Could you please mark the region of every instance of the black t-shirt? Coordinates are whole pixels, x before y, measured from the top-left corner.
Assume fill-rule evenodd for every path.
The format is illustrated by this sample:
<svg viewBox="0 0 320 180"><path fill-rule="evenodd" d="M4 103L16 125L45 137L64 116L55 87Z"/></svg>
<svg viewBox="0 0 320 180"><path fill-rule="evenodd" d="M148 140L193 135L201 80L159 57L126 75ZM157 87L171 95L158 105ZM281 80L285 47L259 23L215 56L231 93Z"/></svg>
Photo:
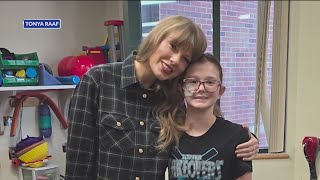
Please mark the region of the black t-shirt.
<svg viewBox="0 0 320 180"><path fill-rule="evenodd" d="M248 172L252 172L252 161L244 161L236 157L235 151L236 145L249 141L249 136L246 130L242 126L223 119L224 118L217 117L216 121L206 133L198 137L193 137L185 133L180 139L179 146L174 146L170 154L168 167L170 180L233 180Z"/></svg>

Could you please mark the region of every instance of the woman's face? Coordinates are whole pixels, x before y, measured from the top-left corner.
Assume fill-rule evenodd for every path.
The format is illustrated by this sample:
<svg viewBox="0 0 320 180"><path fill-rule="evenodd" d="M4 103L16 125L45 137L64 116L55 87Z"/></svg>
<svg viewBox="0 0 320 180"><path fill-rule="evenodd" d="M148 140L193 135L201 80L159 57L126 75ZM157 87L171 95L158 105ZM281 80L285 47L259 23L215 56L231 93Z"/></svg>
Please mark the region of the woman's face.
<svg viewBox="0 0 320 180"><path fill-rule="evenodd" d="M191 60L192 54L192 53L191 49L187 50L184 49L180 47L175 46L174 42L177 37L177 33L170 33L163 40L155 51L151 56L148 62L151 70L156 77L156 78L160 80L164 80L171 79L178 76L179 75L184 71Z"/></svg>
<svg viewBox="0 0 320 180"><path fill-rule="evenodd" d="M185 75L185 80L183 84L183 90L186 102L188 107L199 109L213 109L216 102L223 94L225 88L221 85L221 81L219 75L219 71L215 64L208 61L204 61L206 62L197 63L190 65ZM201 83L198 87L199 81L206 83ZM193 89L193 91L189 91Z"/></svg>

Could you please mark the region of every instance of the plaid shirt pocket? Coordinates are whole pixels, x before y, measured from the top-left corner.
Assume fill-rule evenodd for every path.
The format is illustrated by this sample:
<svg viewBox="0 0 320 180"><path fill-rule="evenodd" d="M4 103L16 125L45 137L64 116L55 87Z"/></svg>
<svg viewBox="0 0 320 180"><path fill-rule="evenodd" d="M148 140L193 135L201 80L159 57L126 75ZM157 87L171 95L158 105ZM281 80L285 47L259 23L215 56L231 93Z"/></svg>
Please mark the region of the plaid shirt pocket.
<svg viewBox="0 0 320 180"><path fill-rule="evenodd" d="M100 133L101 141L102 145L109 151L118 151L127 152L131 150L133 153L133 150L135 142L135 127L133 121L135 120L127 116L117 114L113 114L109 113L107 114L102 115L102 118L101 123L103 128L102 129Z"/></svg>

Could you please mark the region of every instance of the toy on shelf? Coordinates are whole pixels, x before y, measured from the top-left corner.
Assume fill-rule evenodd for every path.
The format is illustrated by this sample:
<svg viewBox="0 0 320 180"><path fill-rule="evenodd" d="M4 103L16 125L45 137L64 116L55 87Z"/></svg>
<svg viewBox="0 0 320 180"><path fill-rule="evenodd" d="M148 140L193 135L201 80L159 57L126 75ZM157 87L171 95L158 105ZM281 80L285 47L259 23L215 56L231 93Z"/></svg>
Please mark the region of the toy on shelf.
<svg viewBox="0 0 320 180"><path fill-rule="evenodd" d="M79 77L80 78L92 67L96 65L95 61L89 56L83 55L79 55L81 56L67 56L61 59L58 65L58 72L59 76L71 76L75 75Z"/></svg>
<svg viewBox="0 0 320 180"><path fill-rule="evenodd" d="M0 51L2 55L1 55L3 59L9 60L13 60L16 59L15 54L9 51L8 49L4 48L0 48Z"/></svg>
<svg viewBox="0 0 320 180"><path fill-rule="evenodd" d="M9 155L12 163L15 167L22 166L32 167L34 168L41 167L46 164L51 157L48 153L48 145L47 141L45 141L43 137L31 137L27 136L26 138L21 140L16 146L15 148L12 148Z"/></svg>
<svg viewBox="0 0 320 180"><path fill-rule="evenodd" d="M31 67L27 68L25 72L27 77L30 78L35 78L37 75L38 74L36 69L34 68L29 68Z"/></svg>
<svg viewBox="0 0 320 180"><path fill-rule="evenodd" d="M58 85L62 85L62 83L55 78L50 73L45 70L45 66L44 65L40 65L38 69L39 73L39 81L38 85L43 86Z"/></svg>
<svg viewBox="0 0 320 180"><path fill-rule="evenodd" d="M109 50L109 46L105 45L106 46L102 46L90 47L84 46L83 45L82 50L86 52L86 55L90 57L94 60L95 64L102 64L109 63L108 54Z"/></svg>
<svg viewBox="0 0 320 180"><path fill-rule="evenodd" d="M94 60L97 65L99 64L103 64L107 63L120 61L124 59L124 52L123 48L124 40L123 29L124 21L120 20L109 20L104 22L104 26L107 26L107 31L108 33L105 40L105 44L101 46L92 47L84 46L83 45L82 50L86 52L86 55L90 57Z"/></svg>
<svg viewBox="0 0 320 180"><path fill-rule="evenodd" d="M0 48L0 75L2 80L0 83L1 86L18 86L33 85L37 85L39 80L39 78L37 74L37 70L39 63L38 57L36 52L25 54L15 54L4 48Z"/></svg>
<svg viewBox="0 0 320 180"><path fill-rule="evenodd" d="M80 82L80 78L78 76L74 75L70 76L59 76L55 77L59 82L65 85L76 85Z"/></svg>
<svg viewBox="0 0 320 180"><path fill-rule="evenodd" d="M66 56L64 57L59 61L58 66L58 75L61 76L67 76L65 75L69 72L68 71L66 67L66 64L69 63L70 60L76 56Z"/></svg>
<svg viewBox="0 0 320 180"><path fill-rule="evenodd" d="M104 25L107 26L108 32L108 38L106 42L108 45L109 43L111 54L111 61L114 62L118 61L120 59L117 57L116 50L115 29L117 29L116 33L118 34L118 42L120 53L120 58L122 61L125 57L124 56L124 51L123 47L124 43L124 31L123 29L124 21L120 20L109 20L104 22Z"/></svg>

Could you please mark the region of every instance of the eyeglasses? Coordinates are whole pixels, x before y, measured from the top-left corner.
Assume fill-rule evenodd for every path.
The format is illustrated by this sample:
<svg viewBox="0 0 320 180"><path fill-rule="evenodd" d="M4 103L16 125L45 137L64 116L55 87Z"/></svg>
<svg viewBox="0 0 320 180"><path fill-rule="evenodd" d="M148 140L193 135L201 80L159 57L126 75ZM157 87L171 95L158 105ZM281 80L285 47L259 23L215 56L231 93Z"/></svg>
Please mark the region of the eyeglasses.
<svg viewBox="0 0 320 180"><path fill-rule="evenodd" d="M216 92L218 88L221 84L221 82L217 80L210 80L202 81L192 78L185 78L187 79L183 79L184 85L184 86L187 90L191 92L195 92L199 89L201 84L202 84L207 92L211 92L212 93Z"/></svg>

